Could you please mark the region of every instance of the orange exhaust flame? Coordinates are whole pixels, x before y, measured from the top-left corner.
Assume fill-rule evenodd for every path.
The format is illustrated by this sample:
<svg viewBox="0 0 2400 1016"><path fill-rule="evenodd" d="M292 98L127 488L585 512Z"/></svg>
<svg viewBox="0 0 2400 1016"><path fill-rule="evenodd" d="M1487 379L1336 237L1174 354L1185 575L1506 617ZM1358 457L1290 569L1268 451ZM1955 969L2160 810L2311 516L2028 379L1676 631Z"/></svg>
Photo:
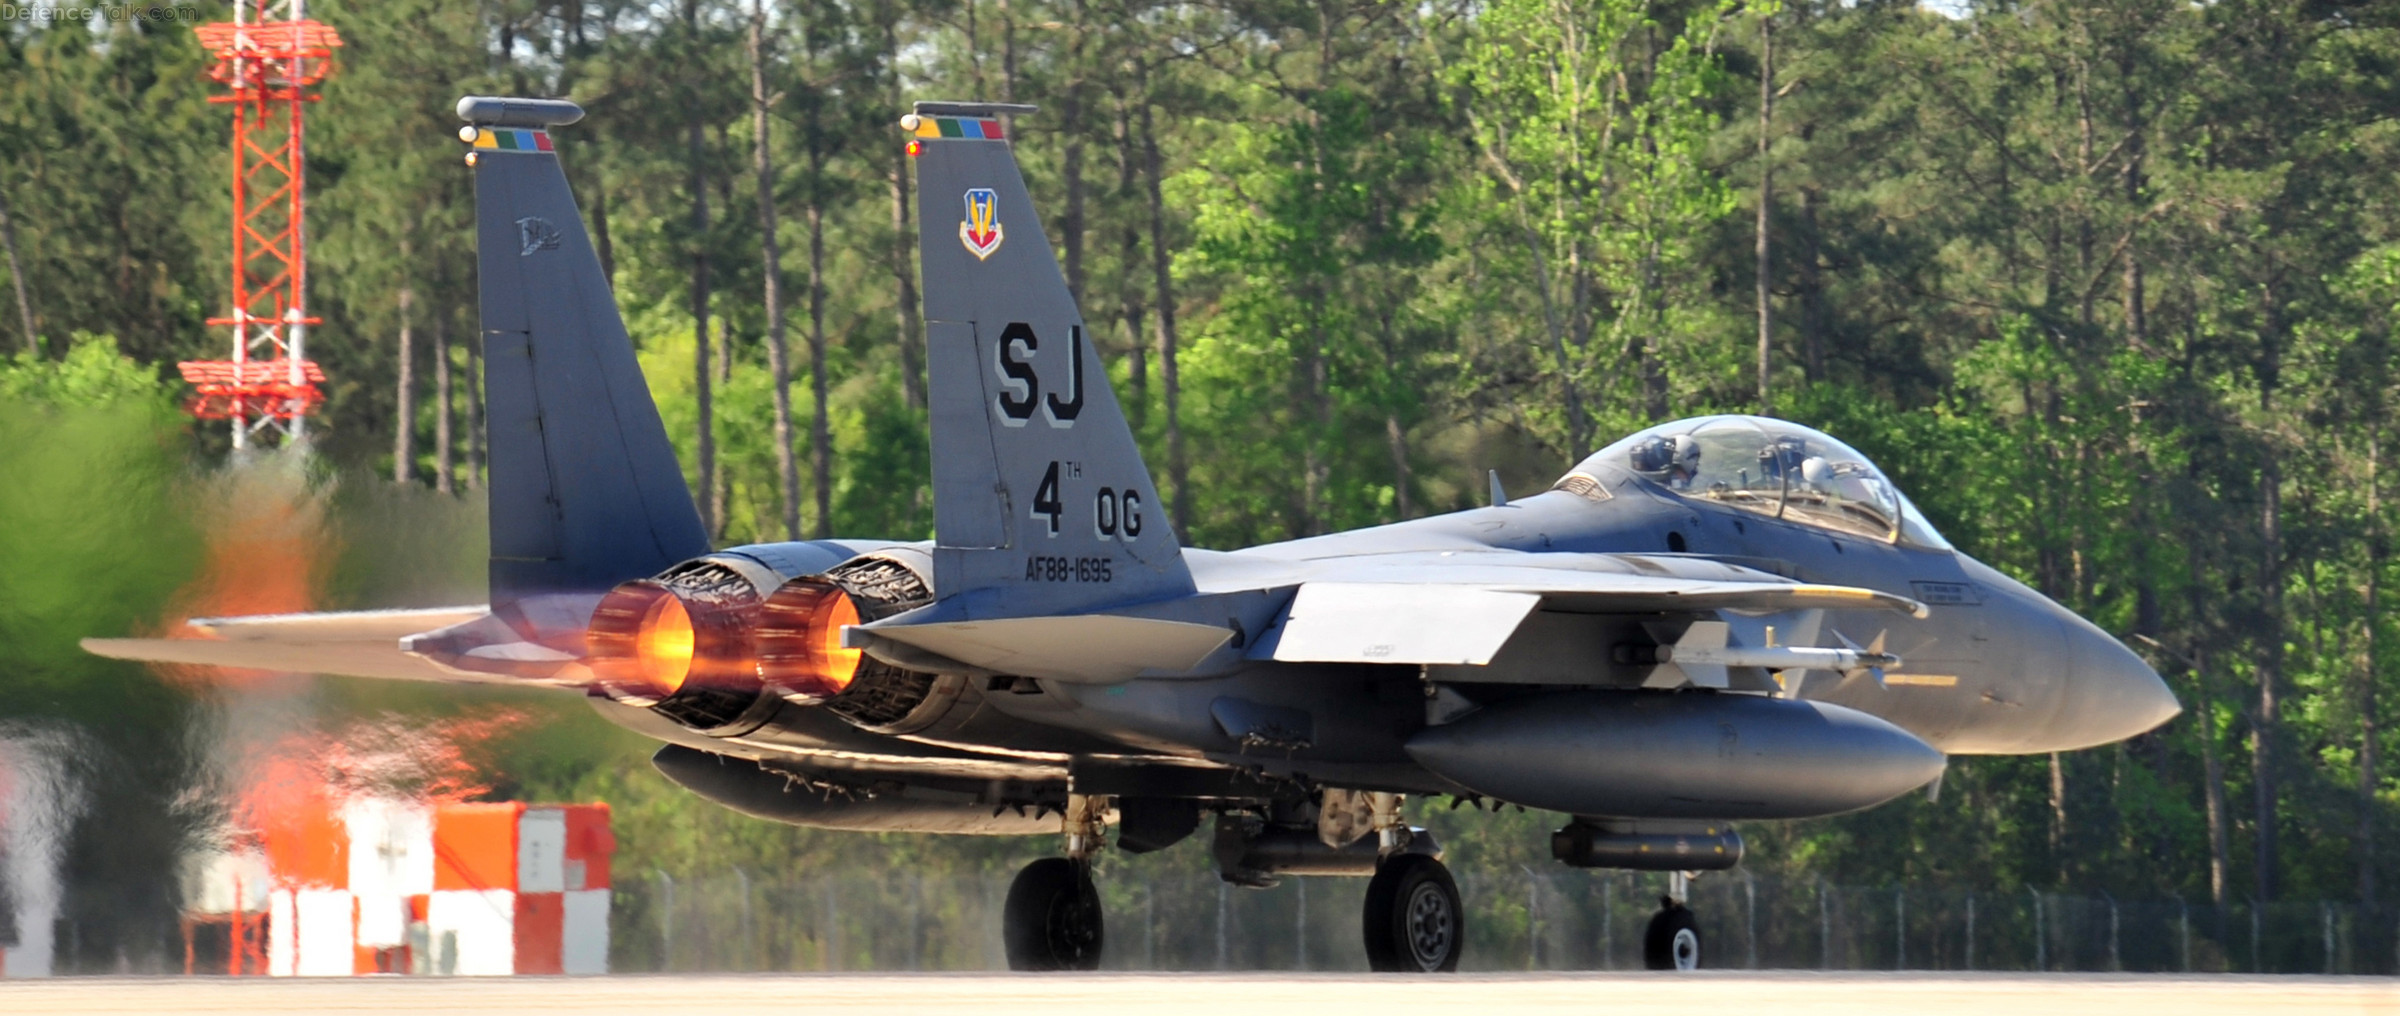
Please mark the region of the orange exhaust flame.
<svg viewBox="0 0 2400 1016"><path fill-rule="evenodd" d="M693 661L696 638L690 615L678 598L666 595L658 597L646 613L637 632L635 654L643 680L662 694L670 694L680 689L689 675Z"/></svg>
<svg viewBox="0 0 2400 1016"><path fill-rule="evenodd" d="M844 590L820 582L797 580L788 582L771 595L762 608L757 637L760 675L770 684L802 694L829 697L843 691L855 677L863 661L863 651L841 647L842 627L860 623L861 615L854 600Z"/></svg>
<svg viewBox="0 0 2400 1016"><path fill-rule="evenodd" d="M207 539L201 570L174 596L156 637L188 639L209 638L184 624L191 618L305 612L320 605L329 564L337 549L327 529L324 494L311 488L296 466L272 461L248 467L232 467L188 486L183 495L196 506ZM219 685L251 686L278 676L269 672L188 664L155 663L150 666L171 682L188 687Z"/></svg>

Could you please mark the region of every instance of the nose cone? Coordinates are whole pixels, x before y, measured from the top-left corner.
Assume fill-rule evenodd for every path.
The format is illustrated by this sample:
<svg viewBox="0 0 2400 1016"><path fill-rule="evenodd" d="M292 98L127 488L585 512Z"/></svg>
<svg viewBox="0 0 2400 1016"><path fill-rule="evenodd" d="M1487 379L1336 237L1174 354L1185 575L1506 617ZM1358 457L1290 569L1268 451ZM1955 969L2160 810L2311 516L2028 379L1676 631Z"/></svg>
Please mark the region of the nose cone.
<svg viewBox="0 0 2400 1016"><path fill-rule="evenodd" d="M2053 728L2063 751L2115 742L2147 732L2181 712L2181 705L2157 673L2142 659L2109 634L2075 617L2064 625L2071 665L2070 676Z"/></svg>

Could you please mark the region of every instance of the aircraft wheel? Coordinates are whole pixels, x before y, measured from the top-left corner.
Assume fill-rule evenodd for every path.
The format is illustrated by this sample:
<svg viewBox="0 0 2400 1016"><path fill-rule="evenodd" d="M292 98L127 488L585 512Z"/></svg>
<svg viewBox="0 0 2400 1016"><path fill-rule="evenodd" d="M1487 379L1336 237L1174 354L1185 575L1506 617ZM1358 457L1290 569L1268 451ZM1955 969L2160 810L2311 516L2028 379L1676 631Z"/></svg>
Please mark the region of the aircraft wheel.
<svg viewBox="0 0 2400 1016"><path fill-rule="evenodd" d="M1009 969L1017 971L1086 971L1098 969L1104 938L1102 910L1086 864L1055 856L1034 861L1021 870L1012 883L1004 905L1004 946Z"/></svg>
<svg viewBox="0 0 2400 1016"><path fill-rule="evenodd" d="M1395 972L1450 972L1456 969L1463 945L1464 912L1455 883L1445 866L1430 856L1401 853L1381 862L1367 889L1363 925L1367 952L1372 970Z"/></svg>
<svg viewBox="0 0 2400 1016"><path fill-rule="evenodd" d="M1698 969L1701 964L1702 941L1695 916L1688 907L1667 897L1661 897L1662 907L1649 923L1644 939L1644 958L1647 969L1689 971Z"/></svg>

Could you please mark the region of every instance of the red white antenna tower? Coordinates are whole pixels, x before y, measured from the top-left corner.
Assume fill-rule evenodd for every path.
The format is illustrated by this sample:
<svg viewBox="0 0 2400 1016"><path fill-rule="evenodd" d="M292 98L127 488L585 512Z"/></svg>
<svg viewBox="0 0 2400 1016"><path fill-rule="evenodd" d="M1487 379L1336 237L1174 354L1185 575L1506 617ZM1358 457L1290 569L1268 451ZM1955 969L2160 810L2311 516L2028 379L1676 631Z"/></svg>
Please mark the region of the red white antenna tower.
<svg viewBox="0 0 2400 1016"><path fill-rule="evenodd" d="M198 418L230 420L233 447L246 448L255 434L280 432L291 445L306 441L306 417L322 402L323 371L305 357L306 332L319 319L307 316L304 211L303 109L319 97L312 91L332 69L332 51L343 43L331 27L305 18L304 0L235 0L234 21L199 27L198 39L218 60L210 75L230 91L209 101L233 106L231 314L207 323L231 328L232 359L179 363L183 378L197 389L187 408Z"/></svg>

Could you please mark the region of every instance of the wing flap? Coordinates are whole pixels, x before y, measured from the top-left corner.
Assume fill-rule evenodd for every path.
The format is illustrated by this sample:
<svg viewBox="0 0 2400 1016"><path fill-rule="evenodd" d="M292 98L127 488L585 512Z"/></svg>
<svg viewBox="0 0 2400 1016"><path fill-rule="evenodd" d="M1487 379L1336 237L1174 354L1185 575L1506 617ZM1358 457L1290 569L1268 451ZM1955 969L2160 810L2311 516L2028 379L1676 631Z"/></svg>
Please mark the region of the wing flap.
<svg viewBox="0 0 2400 1016"><path fill-rule="evenodd" d="M1523 620L1543 600L1539 594L1468 587L1328 582L1302 584L1272 647L1271 658L1286 662L1338 662L1487 665Z"/></svg>
<svg viewBox="0 0 2400 1016"><path fill-rule="evenodd" d="M1301 585L1282 623L1250 651L1250 658L1297 662L1487 665L1535 607L1570 613L1615 614L1686 613L1725 610L1772 613L1814 609L1891 610L1922 617L1927 608L1913 599L1865 588L1782 582L1752 582L1555 569L1468 565L1452 569L1417 567L1374 581L1309 582Z"/></svg>

